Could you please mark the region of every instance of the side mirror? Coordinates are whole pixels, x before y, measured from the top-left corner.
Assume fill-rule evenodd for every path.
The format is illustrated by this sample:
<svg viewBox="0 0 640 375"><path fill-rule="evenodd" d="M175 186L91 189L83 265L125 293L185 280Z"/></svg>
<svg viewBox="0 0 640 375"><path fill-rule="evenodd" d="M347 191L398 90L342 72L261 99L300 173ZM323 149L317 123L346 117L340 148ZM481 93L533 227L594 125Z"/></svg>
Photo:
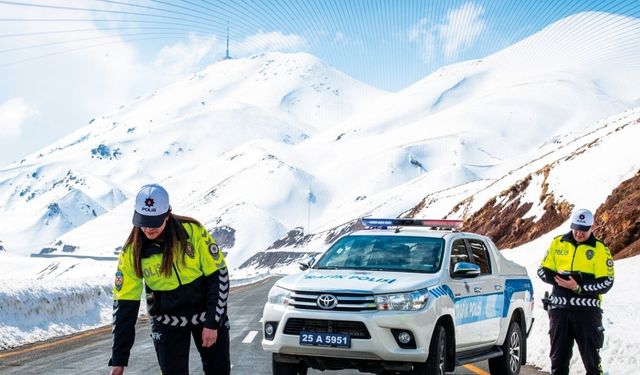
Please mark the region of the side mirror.
<svg viewBox="0 0 640 375"><path fill-rule="evenodd" d="M478 265L466 262L460 262L455 264L453 272L453 276L458 277L470 277L468 278L477 277L481 272L480 268Z"/></svg>
<svg viewBox="0 0 640 375"><path fill-rule="evenodd" d="M312 267L316 260L316 258L314 257L309 257L305 259L298 262L299 268L304 271Z"/></svg>

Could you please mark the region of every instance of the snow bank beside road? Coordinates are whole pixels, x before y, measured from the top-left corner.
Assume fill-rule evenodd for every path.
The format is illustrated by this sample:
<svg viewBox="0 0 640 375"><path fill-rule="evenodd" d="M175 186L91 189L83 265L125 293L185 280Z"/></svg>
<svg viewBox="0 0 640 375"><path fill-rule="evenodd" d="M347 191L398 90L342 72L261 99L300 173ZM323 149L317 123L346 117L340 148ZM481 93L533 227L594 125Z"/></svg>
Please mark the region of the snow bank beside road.
<svg viewBox="0 0 640 375"><path fill-rule="evenodd" d="M0 350L70 334L105 325L110 324L112 317L112 310L111 281L85 279L87 280L30 280L0 280Z"/></svg>
<svg viewBox="0 0 640 375"><path fill-rule="evenodd" d="M112 298L113 278L102 275L77 279L30 280L0 279L0 350L3 350L75 333L111 324L112 320ZM270 277L269 273L254 273L232 274L231 283L232 288L258 282ZM140 313L146 313L146 302L142 298Z"/></svg>

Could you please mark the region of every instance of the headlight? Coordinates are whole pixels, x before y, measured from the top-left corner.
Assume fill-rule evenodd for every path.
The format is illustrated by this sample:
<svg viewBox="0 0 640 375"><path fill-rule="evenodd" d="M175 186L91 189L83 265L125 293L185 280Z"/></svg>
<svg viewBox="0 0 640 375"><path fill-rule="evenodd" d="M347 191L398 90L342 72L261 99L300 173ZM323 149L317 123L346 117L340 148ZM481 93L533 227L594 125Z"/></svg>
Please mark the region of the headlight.
<svg viewBox="0 0 640 375"><path fill-rule="evenodd" d="M412 310L419 310L426 306L428 299L428 289L424 289L416 291L404 293L377 295L375 297L376 305L378 310L401 310L405 311Z"/></svg>
<svg viewBox="0 0 640 375"><path fill-rule="evenodd" d="M268 303L280 305L288 305L288 301L291 291L281 288L277 286L273 286L269 292L268 297Z"/></svg>

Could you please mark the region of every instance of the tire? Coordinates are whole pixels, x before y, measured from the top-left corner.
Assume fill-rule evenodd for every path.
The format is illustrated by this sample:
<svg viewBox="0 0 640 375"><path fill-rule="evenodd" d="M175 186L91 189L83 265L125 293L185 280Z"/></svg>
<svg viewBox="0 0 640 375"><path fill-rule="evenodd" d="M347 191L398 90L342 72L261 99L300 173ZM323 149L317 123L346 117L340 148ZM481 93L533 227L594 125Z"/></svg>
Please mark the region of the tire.
<svg viewBox="0 0 640 375"><path fill-rule="evenodd" d="M518 375L522 364L523 355L526 349L526 341L519 323L513 320L510 324L505 340L502 346L503 355L489 360L490 375Z"/></svg>
<svg viewBox="0 0 640 375"><path fill-rule="evenodd" d="M297 363L279 362L272 358L272 375L307 375L307 367L302 363Z"/></svg>
<svg viewBox="0 0 640 375"><path fill-rule="evenodd" d="M415 375L445 375L447 364L446 350L447 346L447 339L446 332L443 326L439 325L436 325L430 342L428 357L426 363L416 365L411 373Z"/></svg>

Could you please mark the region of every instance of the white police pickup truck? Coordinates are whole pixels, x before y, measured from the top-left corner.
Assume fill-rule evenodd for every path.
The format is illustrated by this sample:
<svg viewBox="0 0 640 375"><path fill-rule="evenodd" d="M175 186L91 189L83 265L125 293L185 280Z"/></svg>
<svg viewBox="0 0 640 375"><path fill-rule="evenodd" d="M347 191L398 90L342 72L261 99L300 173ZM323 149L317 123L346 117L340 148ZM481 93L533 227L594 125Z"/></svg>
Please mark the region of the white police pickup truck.
<svg viewBox="0 0 640 375"><path fill-rule="evenodd" d="M533 288L525 268L503 257L489 238L476 234L456 231L462 222L450 220L383 219L363 219L363 224L370 228L343 236L316 260L312 259L301 265L305 272L290 275L279 280L270 291L263 312L263 349L272 352L273 374L306 374L309 367L321 370L352 369L376 373L443 374L462 364L488 359L491 374L518 374L526 359L526 335L532 326ZM434 227L449 230L429 230Z"/></svg>

